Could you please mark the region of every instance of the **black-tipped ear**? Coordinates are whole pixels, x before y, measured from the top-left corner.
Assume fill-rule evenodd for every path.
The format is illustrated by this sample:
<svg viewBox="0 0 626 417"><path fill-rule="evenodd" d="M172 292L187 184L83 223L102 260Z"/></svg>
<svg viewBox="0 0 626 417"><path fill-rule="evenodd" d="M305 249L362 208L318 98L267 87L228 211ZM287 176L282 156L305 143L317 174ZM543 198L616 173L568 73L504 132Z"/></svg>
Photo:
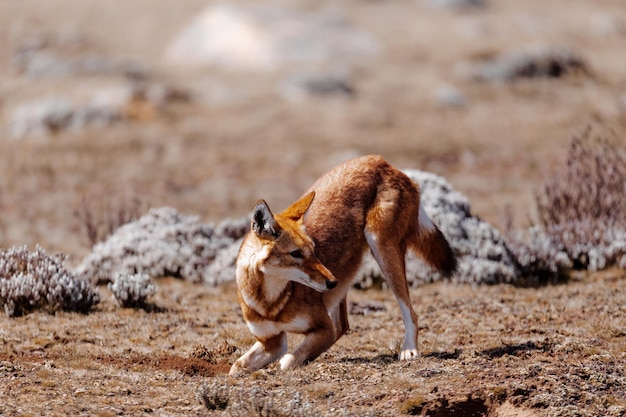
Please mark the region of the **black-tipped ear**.
<svg viewBox="0 0 626 417"><path fill-rule="evenodd" d="M275 227L275 220L273 215L267 204L264 200L259 200L254 209L252 219L252 230L259 236L268 238L273 237L277 237L278 234Z"/></svg>

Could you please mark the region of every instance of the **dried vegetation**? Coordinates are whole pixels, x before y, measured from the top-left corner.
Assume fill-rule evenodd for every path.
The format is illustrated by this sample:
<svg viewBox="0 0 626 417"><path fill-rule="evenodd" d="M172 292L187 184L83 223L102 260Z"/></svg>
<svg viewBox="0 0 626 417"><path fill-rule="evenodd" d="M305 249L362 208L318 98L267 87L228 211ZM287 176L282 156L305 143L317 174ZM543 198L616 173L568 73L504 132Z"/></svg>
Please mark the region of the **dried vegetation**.
<svg viewBox="0 0 626 417"><path fill-rule="evenodd" d="M238 248L236 241L248 230L248 220L229 221L215 227L201 223L197 217L183 215L168 206L152 210L136 221L123 225L104 241L95 245L91 254L86 257L77 268L77 274L94 283L111 281L116 274L145 274L151 277L176 276L194 282L203 282L214 285L233 278L228 275ZM224 265L223 257L227 259L228 264Z"/></svg>
<svg viewBox="0 0 626 417"><path fill-rule="evenodd" d="M156 293L156 287L151 281L149 276L141 274L128 275L118 274L108 285L109 290L111 291L117 301L122 307L147 308L148 304L148 298Z"/></svg>
<svg viewBox="0 0 626 417"><path fill-rule="evenodd" d="M566 165L558 169L543 185L536 196L537 211L539 216L539 224L531 228L523 239L523 232L511 233L511 247L518 260L522 276L530 282L553 282L568 275L571 270L585 270L596 271L612 266L626 267L626 190L626 146L614 144L601 137L594 136L592 130L588 129L579 137L573 139L568 150Z"/></svg>
<svg viewBox="0 0 626 417"><path fill-rule="evenodd" d="M0 248L0 303L9 317L19 316L37 309L51 311L62 310L82 312L88 312L94 304L98 303L100 299L98 292L92 287L90 283L78 277L63 266L65 255L49 255L39 246L33 253L25 247L13 248L5 250Z"/></svg>

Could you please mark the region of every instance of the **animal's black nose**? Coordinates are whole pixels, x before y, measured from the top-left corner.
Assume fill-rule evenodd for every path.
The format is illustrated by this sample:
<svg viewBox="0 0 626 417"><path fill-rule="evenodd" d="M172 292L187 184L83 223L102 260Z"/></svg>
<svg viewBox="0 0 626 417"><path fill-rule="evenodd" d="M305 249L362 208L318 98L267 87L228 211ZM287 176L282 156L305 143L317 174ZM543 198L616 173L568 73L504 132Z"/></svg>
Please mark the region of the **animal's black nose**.
<svg viewBox="0 0 626 417"><path fill-rule="evenodd" d="M332 289L336 287L337 285L337 281L326 280L326 285L328 289Z"/></svg>

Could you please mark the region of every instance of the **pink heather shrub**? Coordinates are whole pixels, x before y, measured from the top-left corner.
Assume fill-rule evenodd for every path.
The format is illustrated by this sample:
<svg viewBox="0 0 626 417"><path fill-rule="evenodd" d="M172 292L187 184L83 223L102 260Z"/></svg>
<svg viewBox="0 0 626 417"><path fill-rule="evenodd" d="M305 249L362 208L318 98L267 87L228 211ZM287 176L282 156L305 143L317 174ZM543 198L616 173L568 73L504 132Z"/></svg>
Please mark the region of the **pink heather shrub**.
<svg viewBox="0 0 626 417"><path fill-rule="evenodd" d="M626 268L626 147L615 146L604 139L591 137L591 131L587 130L582 137L573 139L569 148L566 166L561 169L545 183L536 200L542 226L555 245L563 248L570 258L575 268L598 270L616 264Z"/></svg>
<svg viewBox="0 0 626 417"><path fill-rule="evenodd" d="M531 228L525 237L518 235L511 237L511 246L517 258L523 275L541 281L567 275L570 269L597 271L613 265L626 269L626 147L613 145L605 139L593 137L590 129L571 141L565 166L559 168L544 184L536 196L540 224Z"/></svg>

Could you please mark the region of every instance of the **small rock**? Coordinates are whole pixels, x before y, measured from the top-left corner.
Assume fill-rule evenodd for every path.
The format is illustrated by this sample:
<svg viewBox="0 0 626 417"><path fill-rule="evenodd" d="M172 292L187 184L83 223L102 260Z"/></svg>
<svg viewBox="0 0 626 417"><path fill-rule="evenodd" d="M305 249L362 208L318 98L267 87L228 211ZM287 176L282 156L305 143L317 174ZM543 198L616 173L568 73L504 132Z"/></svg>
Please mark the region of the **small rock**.
<svg viewBox="0 0 626 417"><path fill-rule="evenodd" d="M557 78L572 74L589 74L589 66L582 57L567 48L559 47L535 47L511 52L500 55L481 63L477 64L470 70L472 78L479 81L489 81L504 82L527 78Z"/></svg>
<svg viewBox="0 0 626 417"><path fill-rule="evenodd" d="M474 8L481 7L485 6L485 1L481 0L428 0L430 4L437 8L446 9L469 8Z"/></svg>
<svg viewBox="0 0 626 417"><path fill-rule="evenodd" d="M435 94L435 99L438 105L445 107L463 107L466 105L466 101L465 97L457 88L450 86L443 86L438 89Z"/></svg>
<svg viewBox="0 0 626 417"><path fill-rule="evenodd" d="M279 89L280 93L286 98L294 100L303 99L309 96L342 97L353 97L356 93L355 89L351 83L346 77L331 75L300 75L288 79L282 83Z"/></svg>
<svg viewBox="0 0 626 417"><path fill-rule="evenodd" d="M78 85L72 95L62 94L46 96L19 104L9 112L9 119L10 131L14 137L20 139L30 135L45 136L63 130L76 130L88 127L106 127L125 120L146 120L153 116L161 109L172 102L189 100L189 94L184 90L168 85L160 83L154 83L146 84L130 82L94 88L90 85Z"/></svg>

